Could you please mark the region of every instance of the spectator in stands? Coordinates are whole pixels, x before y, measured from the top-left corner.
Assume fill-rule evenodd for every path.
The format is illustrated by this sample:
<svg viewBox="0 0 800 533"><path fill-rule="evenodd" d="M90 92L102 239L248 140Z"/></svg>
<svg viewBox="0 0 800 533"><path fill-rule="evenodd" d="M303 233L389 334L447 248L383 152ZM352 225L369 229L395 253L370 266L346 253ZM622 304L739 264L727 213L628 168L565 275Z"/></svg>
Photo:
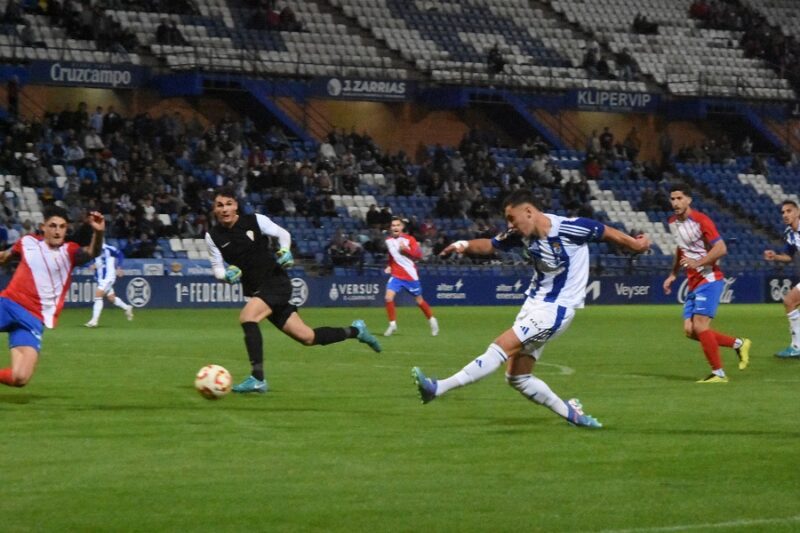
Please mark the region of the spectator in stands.
<svg viewBox="0 0 800 533"><path fill-rule="evenodd" d="M601 146L599 137L596 129L593 129L591 135L587 139L585 149L588 155L599 155L601 151Z"/></svg>
<svg viewBox="0 0 800 533"><path fill-rule="evenodd" d="M111 135L121 130L123 126L124 122L122 118L115 110L113 106L109 106L107 111L103 118L103 125L101 130L104 135Z"/></svg>
<svg viewBox="0 0 800 533"><path fill-rule="evenodd" d="M639 136L637 126L632 126L625 138L623 142L626 158L630 161L634 161L636 160L641 149L641 140Z"/></svg>
<svg viewBox="0 0 800 533"><path fill-rule="evenodd" d="M698 20L705 21L709 20L711 9L708 3L704 0L695 0L691 5L689 9L689 13L690 17Z"/></svg>
<svg viewBox="0 0 800 533"><path fill-rule="evenodd" d="M671 137L667 128L665 128L662 132L659 137L659 148L661 155L661 162L662 166L666 165L670 160L672 155L673 145L673 141Z"/></svg>
<svg viewBox="0 0 800 533"><path fill-rule="evenodd" d="M29 21L25 20L24 19L22 27L18 31L20 40L24 46L46 48L46 44L40 35L38 29L31 25Z"/></svg>
<svg viewBox="0 0 800 533"><path fill-rule="evenodd" d="M290 6L286 5L280 10L278 21L278 28L280 31L299 32L303 30L302 25L296 16L296 15Z"/></svg>
<svg viewBox="0 0 800 533"><path fill-rule="evenodd" d="M749 136L745 136L741 144L741 155L748 156L752 153L753 143Z"/></svg>
<svg viewBox="0 0 800 533"><path fill-rule="evenodd" d="M12 223L11 219L8 219L5 224L6 233L7 245L10 246L17 242L21 237L20 233Z"/></svg>
<svg viewBox="0 0 800 533"><path fill-rule="evenodd" d="M599 138L602 151L607 156L611 155L614 149L614 136L607 125L601 134Z"/></svg>
<svg viewBox="0 0 800 533"><path fill-rule="evenodd" d="M616 60L617 72L617 77L621 80L626 81L630 81L634 79L634 75L636 63L628 48L626 46L618 55Z"/></svg>
<svg viewBox="0 0 800 533"><path fill-rule="evenodd" d="M363 267L364 255L363 247L358 243L350 239L348 235L344 234L341 229L337 229L332 238L331 242L328 247L327 251L331 264L335 266L356 266Z"/></svg>
<svg viewBox="0 0 800 533"><path fill-rule="evenodd" d="M487 71L490 83L493 82L496 75L502 73L505 67L506 62L499 47L499 43L495 42L493 46L489 50L487 56Z"/></svg>
<svg viewBox="0 0 800 533"><path fill-rule="evenodd" d="M601 175L602 170L598 161L596 157L590 155L586 158L584 169L584 173L588 179L595 180L599 179Z"/></svg>
<svg viewBox="0 0 800 533"><path fill-rule="evenodd" d="M88 130L84 138L84 146L87 152L91 154L97 153L102 151L105 147L103 143L102 139L97 131L92 128Z"/></svg>
<svg viewBox="0 0 800 533"><path fill-rule="evenodd" d="M650 22L646 16L638 12L633 21L632 28L634 33L645 34L658 34L658 23Z"/></svg>
<svg viewBox="0 0 800 533"><path fill-rule="evenodd" d="M17 0L8 0L5 9L3 17L3 22L6 24L15 25L24 22L22 10Z"/></svg>
<svg viewBox="0 0 800 533"><path fill-rule="evenodd" d="M11 220L15 218L17 214L17 210L19 206L19 201L17 193L12 188L10 183L6 181L2 194L3 207L6 219Z"/></svg>
<svg viewBox="0 0 800 533"><path fill-rule="evenodd" d="M598 51L592 48L587 48L584 55L581 65L590 75L590 76L594 77L597 75Z"/></svg>

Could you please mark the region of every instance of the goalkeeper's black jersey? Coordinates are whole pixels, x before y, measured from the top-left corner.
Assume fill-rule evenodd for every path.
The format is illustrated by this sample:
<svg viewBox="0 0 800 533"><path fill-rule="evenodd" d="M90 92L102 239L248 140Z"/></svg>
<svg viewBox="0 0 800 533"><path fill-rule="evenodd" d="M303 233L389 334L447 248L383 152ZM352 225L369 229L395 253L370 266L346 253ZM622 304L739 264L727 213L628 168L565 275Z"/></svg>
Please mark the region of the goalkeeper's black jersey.
<svg viewBox="0 0 800 533"><path fill-rule="evenodd" d="M237 221L232 227L228 228L218 224L209 230L209 234L227 264L239 267L242 272L241 281L245 296L261 296L264 291L281 294L287 291L291 294L291 283L286 273L276 262L269 237L262 234L255 215L240 215Z"/></svg>

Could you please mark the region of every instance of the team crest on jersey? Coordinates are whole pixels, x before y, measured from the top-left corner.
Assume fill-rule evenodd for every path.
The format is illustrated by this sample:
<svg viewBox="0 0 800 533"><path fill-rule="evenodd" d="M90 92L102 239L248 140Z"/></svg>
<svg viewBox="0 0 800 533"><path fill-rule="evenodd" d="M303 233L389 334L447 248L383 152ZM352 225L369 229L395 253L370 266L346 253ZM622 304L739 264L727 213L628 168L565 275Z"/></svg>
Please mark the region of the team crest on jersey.
<svg viewBox="0 0 800 533"><path fill-rule="evenodd" d="M246 233L246 236L252 241L256 240L255 239L254 237L254 233L252 230L248 230Z"/></svg>

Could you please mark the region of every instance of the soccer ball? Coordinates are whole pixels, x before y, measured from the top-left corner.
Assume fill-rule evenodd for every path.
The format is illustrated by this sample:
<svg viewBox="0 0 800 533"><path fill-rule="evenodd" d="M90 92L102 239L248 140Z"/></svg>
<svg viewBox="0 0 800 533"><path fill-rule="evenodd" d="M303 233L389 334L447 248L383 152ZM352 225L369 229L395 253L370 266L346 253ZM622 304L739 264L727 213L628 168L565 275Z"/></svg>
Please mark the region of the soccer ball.
<svg viewBox="0 0 800 533"><path fill-rule="evenodd" d="M209 364L200 369L196 376L194 384L198 392L207 399L217 399L226 395L231 391L232 383L232 376L225 368L219 365Z"/></svg>

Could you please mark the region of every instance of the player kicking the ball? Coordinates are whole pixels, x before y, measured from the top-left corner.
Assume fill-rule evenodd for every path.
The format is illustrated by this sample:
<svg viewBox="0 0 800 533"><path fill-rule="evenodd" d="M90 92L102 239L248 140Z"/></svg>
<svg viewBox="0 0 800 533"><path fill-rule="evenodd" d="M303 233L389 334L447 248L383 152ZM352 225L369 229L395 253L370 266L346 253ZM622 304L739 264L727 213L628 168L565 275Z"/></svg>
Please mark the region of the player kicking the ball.
<svg viewBox="0 0 800 533"><path fill-rule="evenodd" d="M422 253L418 243L414 237L408 234L404 233L405 223L400 217L394 217L391 222L390 229L390 234L386 239L386 243L389 264L386 268L386 273L390 275L385 294L385 303L389 325L383 336L390 336L397 331L395 301L395 295L402 290L408 291L415 299L418 306L425 316L429 323L432 336L437 336L439 332L438 322L428 303L424 300L415 261L421 259Z"/></svg>
<svg viewBox="0 0 800 533"><path fill-rule="evenodd" d="M232 283L242 282L244 295L250 297L238 316L244 333L244 341L252 369L251 376L231 389L238 393L265 393L267 389L263 366L263 342L259 322L266 319L285 334L306 346L331 344L354 337L380 353L381 346L362 320L355 320L350 327L326 327L310 328L300 317L295 306L291 304L292 284L284 269L293 266L290 234L267 217L259 214L239 215L235 193L232 187L221 187L215 191L213 209L217 223L205 236L215 278ZM269 236L279 241L279 250L274 255L270 248Z"/></svg>
<svg viewBox="0 0 800 533"><path fill-rule="evenodd" d="M527 298L516 318L513 326L498 336L485 352L449 378L438 380L428 378L417 366L411 370L423 403L427 403L453 389L474 383L506 364L506 381L527 399L547 407L573 425L595 428L603 427L595 418L583 413L581 403L576 399L565 401L555 394L546 383L531 374L547 342L560 336L571 324L577 308L583 307L589 272L589 242L606 241L636 253L648 251L650 243L646 236L632 237L594 220L583 218L567 218L542 212L536 209L532 192L518 189L505 200L504 209L508 230L491 239L477 239L456 242L443 249L442 256L453 252L490 255L495 248L506 250L517 247L527 250L533 262L535 271L526 294Z"/></svg>

